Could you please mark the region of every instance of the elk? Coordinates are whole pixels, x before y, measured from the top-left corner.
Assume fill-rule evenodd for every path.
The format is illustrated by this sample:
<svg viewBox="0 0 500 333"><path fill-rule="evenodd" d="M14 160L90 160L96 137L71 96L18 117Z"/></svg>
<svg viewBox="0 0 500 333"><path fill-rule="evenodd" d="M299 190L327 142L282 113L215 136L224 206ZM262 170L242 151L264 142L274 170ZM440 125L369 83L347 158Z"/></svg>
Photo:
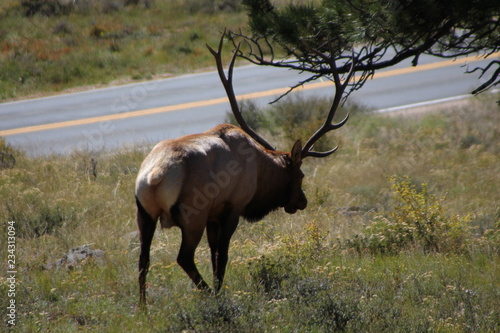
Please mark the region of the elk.
<svg viewBox="0 0 500 333"><path fill-rule="evenodd" d="M229 100L232 112L241 127L228 124L219 125L203 133L184 136L176 139L160 141L143 161L137 176L135 192L140 243L139 272L140 304L144 307L146 300L146 280L150 259L150 248L158 219L162 228L180 227L182 236L177 262L187 274L197 288L209 291L210 287L201 276L194 262L195 251L205 231L210 249L215 291L219 291L223 282L227 262L230 240L238 225L240 216L249 221L258 221L272 211L282 207L289 215L306 208L307 200L301 187L304 175L301 170L302 160L307 157L325 157L336 151L337 147L325 152L312 151L314 143L325 134L344 125L349 115L337 124L332 122L351 74L342 83L338 74L334 71L335 97L324 123L303 146L298 139L289 153L278 151L249 127L242 116L233 89L233 69L239 46L235 51L230 61L227 77L224 71L221 56L224 34L216 51L207 45L215 60L220 78Z"/></svg>

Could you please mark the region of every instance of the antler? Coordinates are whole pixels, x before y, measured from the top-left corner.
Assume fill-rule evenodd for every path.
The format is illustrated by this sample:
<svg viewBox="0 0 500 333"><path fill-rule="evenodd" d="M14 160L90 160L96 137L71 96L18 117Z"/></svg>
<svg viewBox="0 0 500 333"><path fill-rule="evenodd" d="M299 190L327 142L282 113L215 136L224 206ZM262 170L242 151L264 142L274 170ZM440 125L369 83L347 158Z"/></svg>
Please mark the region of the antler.
<svg viewBox="0 0 500 333"><path fill-rule="evenodd" d="M242 129L256 141L268 150L275 150L275 148L253 130L246 122L242 115L238 105L232 85L233 69L236 57L239 51L240 43L237 47L230 62L228 70L228 76L225 75L221 57L223 42L226 31L224 31L221 37L217 52L207 44L207 47L214 57L215 59L220 79L224 87L231 106L232 112L236 119Z"/></svg>
<svg viewBox="0 0 500 333"><path fill-rule="evenodd" d="M302 152L302 159L309 156L314 157L325 157L335 152L338 148L338 146L326 152L316 152L311 150L316 142L324 135L330 131L340 128L346 123L349 117L349 114L341 121L337 123L332 123L333 119L342 99L345 90L349 84L349 82L354 72L354 59L352 62L350 70L343 83L338 72L336 64L334 59L331 59L331 65L335 88L335 96L327 117L324 123L309 139L303 147ZM321 56L328 59L328 57L317 51L313 50Z"/></svg>

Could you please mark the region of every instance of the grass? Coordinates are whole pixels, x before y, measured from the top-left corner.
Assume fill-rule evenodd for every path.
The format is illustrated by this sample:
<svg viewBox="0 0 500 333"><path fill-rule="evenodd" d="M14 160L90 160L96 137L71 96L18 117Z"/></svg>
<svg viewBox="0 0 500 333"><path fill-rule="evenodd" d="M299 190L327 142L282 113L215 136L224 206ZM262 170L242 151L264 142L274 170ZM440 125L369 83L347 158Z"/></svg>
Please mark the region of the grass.
<svg viewBox="0 0 500 333"><path fill-rule="evenodd" d="M303 168L306 175L304 187L309 201L308 209L293 215L276 212L257 224L242 223L232 240L226 283L220 296L209 296L199 293L175 261L180 242L179 229L158 231L153 242L151 271L148 277L149 314L145 316L137 307L138 296L137 275L138 246L133 191L136 173L149 148L110 153L98 152L31 158L1 143L2 150L14 155L16 162L0 169L0 221L7 232L8 221L15 221L17 268L17 319L15 329L24 332L42 331L59 332L84 331L115 332L413 332L498 332L500 328L500 212L499 173L500 141L498 108L491 95L460 107L413 116L394 116L372 115L361 110L355 112L347 125L327 139L325 145L340 143L340 150L328 159L307 159ZM282 119L292 119L302 107L300 101L270 111L259 111L260 131L271 134L280 147L291 147L292 141L275 120L276 114ZM107 252L104 265L90 260L71 270L43 268L75 247L87 244ZM196 255L203 276L211 277L208 245L203 240ZM310 115L299 127L312 128L318 115ZM8 280L2 276L0 293L6 296L9 286ZM0 297L3 319L9 297ZM320 109L325 101L304 101ZM402 236L403 246L386 239ZM7 248L7 237L0 237L0 248ZM426 227L412 231L414 220ZM429 234L439 246L428 246Z"/></svg>
<svg viewBox="0 0 500 333"><path fill-rule="evenodd" d="M56 0L4 0L0 6L0 101L78 88L82 86L103 85L150 79L161 76L167 76L196 71L213 66L213 59L204 44L217 45L220 33L225 28L238 29L246 25L246 16L237 1L201 0L136 1L139 5L125 5L135 1L115 0L78 0L74 5L69 0L67 6L58 5L59 11L48 10L53 7L32 7L37 9L33 15L27 15L27 7L20 4L63 3Z"/></svg>

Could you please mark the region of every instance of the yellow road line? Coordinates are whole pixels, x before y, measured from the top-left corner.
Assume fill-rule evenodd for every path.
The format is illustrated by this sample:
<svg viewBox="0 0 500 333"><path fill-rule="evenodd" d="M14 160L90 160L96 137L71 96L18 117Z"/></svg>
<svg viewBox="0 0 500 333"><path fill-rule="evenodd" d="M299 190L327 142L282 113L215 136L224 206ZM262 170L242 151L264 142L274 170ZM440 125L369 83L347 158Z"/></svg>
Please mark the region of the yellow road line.
<svg viewBox="0 0 500 333"><path fill-rule="evenodd" d="M174 105L122 113L81 119L38 125L19 128L0 131L0 136L6 136L67 127L90 124L105 121L118 120L181 110L225 103L227 102L227 97L208 100ZM394 76L440 68L454 65L458 65L483 60L485 58L459 58L454 60L446 60L438 62L411 67L389 70L375 73L374 79ZM246 94L238 95L237 99L250 99L283 94L290 89L287 87ZM333 85L330 81L310 83L296 89L298 90L311 90ZM490 55L490 58L500 56L500 52Z"/></svg>

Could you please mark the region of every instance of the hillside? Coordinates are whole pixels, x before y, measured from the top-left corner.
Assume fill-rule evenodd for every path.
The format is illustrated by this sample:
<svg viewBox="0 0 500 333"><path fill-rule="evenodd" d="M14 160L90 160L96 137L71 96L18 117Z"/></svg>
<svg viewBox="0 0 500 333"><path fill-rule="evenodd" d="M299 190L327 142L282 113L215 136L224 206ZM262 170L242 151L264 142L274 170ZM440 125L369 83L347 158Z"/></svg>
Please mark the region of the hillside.
<svg viewBox="0 0 500 333"><path fill-rule="evenodd" d="M0 68L0 101L43 95L64 90L87 89L91 86L104 86L198 71L213 66L213 59L204 44L216 45L224 28L237 29L246 25L246 17L237 0L230 1L214 0L169 0L165 1L143 0L80 0L76 1L54 0L5 0L0 3Z"/></svg>

